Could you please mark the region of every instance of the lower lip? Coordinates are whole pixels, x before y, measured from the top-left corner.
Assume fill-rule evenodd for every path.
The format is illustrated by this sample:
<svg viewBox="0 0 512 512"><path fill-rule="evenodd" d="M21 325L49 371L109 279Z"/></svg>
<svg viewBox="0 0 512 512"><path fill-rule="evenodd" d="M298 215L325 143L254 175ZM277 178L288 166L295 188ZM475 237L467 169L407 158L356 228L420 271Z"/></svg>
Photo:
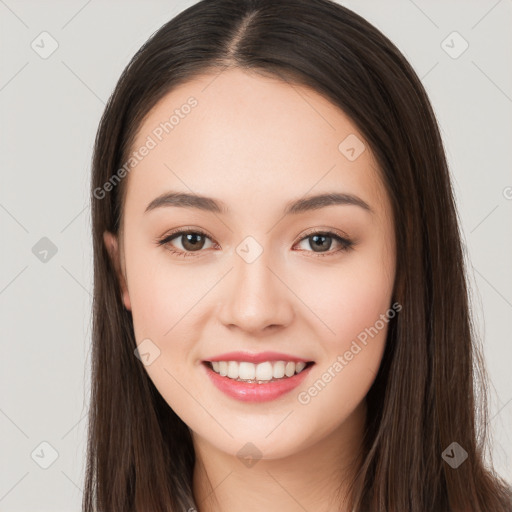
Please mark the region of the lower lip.
<svg viewBox="0 0 512 512"><path fill-rule="evenodd" d="M206 370L208 376L216 387L227 395L240 401L255 402L264 402L273 400L289 392L298 386L305 378L313 365L309 366L299 373L291 377L262 384L242 382L238 381L222 376L211 369L206 363L201 364Z"/></svg>

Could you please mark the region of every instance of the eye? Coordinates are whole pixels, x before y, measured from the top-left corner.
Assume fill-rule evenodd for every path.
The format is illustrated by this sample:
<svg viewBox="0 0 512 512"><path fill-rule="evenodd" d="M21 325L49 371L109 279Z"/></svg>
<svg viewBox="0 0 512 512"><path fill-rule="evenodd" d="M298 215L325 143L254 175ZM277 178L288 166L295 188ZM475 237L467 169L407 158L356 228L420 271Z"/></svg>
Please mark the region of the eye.
<svg viewBox="0 0 512 512"><path fill-rule="evenodd" d="M209 236L204 231L196 229L195 230L185 229L179 229L167 235L162 239L157 241L158 245L164 245L172 253L182 257L194 256L194 252L200 252L203 247L204 249L205 239L211 240ZM170 244L174 239L181 240L180 245L182 246L178 251Z"/></svg>
<svg viewBox="0 0 512 512"><path fill-rule="evenodd" d="M164 246L172 253L180 257L186 257L195 256L195 253L199 253L205 246L205 240L211 240L208 234L199 229L193 229L182 228L172 232L156 242L159 246ZM312 231L298 241L301 243L309 240L309 246L314 249L311 251L306 250L305 252L313 252L317 256L322 257L349 250L354 246L354 242L332 231ZM181 248L177 248L170 243L176 240L180 240ZM336 250L329 250L332 246L334 241L338 243L340 247Z"/></svg>
<svg viewBox="0 0 512 512"><path fill-rule="evenodd" d="M354 242L345 237L339 235L332 231L315 231L309 233L299 241L299 243L306 242L314 251L305 251L315 253L315 255L320 257L332 255L343 251L347 251L354 247ZM331 248L334 241L338 243L340 247L336 250L328 250Z"/></svg>

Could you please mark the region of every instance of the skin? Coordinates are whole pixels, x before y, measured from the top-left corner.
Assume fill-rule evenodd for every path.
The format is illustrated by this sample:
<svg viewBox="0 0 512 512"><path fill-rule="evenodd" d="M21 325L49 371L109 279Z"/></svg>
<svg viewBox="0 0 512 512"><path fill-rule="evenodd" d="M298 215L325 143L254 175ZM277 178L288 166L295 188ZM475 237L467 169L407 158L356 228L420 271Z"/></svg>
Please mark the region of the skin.
<svg viewBox="0 0 512 512"><path fill-rule="evenodd" d="M366 413L365 398L382 360L387 330L387 323L308 404L298 402L298 395L312 386L360 334L390 308L395 274L395 239L391 207L369 146L352 162L337 147L350 133L364 139L343 112L311 89L232 68L217 75L204 75L171 91L149 112L138 132L133 148L141 147L155 128L193 95L199 103L129 174L119 239L106 231L104 242L118 265L123 303L132 313L137 344L148 338L160 349L160 355L145 369L165 400L191 429L197 461L193 483L194 495L201 512L332 510L339 487L343 497L353 469L348 465L359 457ZM269 403L240 402L221 393L206 376L200 361L233 350L284 352L316 362L305 381L298 388ZM225 202L232 213L227 214L167 206L144 212L147 205L156 197L169 190L205 195ZM352 193L365 201L373 212L354 205L335 205L284 217L281 212L289 201L321 192ZM178 257L156 242L175 228L204 229L210 237L189 258ZM356 243L351 250L343 251L335 238L321 253L306 232L338 229ZM264 250L256 260L248 264L235 250L249 234ZM236 453L249 442L256 446L262 458L249 468ZM179 236L167 245L185 252L186 239Z"/></svg>

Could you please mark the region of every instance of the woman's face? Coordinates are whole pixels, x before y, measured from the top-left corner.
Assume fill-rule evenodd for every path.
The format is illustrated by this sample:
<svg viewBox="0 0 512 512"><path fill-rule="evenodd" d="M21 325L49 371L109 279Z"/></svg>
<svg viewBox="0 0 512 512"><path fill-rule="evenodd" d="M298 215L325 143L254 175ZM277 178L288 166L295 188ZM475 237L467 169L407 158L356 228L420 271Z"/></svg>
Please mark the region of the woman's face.
<svg viewBox="0 0 512 512"><path fill-rule="evenodd" d="M337 107L307 88L231 69L216 75L207 75L174 89L153 108L140 127L132 150L139 153L127 178L120 252L123 286L123 304L132 312L135 336L147 371L163 398L192 430L193 438L232 455L252 450L259 456L271 459L290 455L347 429L364 412L364 399L379 368L385 344L395 273L394 231L390 205L372 155L355 126ZM106 232L105 244L116 252L116 239ZM328 198L305 201L323 193ZM265 382L238 382L237 378ZM169 237L179 228L184 233Z"/></svg>

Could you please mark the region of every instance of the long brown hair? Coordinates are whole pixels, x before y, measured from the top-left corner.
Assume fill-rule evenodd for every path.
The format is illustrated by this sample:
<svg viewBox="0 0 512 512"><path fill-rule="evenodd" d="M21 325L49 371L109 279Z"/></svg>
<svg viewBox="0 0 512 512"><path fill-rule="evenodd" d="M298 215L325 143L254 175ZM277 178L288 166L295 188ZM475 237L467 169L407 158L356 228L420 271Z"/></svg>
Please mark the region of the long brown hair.
<svg viewBox="0 0 512 512"><path fill-rule="evenodd" d="M397 247L394 299L402 305L401 313L390 323L384 358L374 383L367 396L368 414L362 462L352 486L351 509L361 512L410 512L475 511L511 512L512 491L484 460L487 443L487 377L471 318L457 215L444 150L434 113L420 80L397 48L379 31L355 13L329 0L203 0L177 15L153 34L128 64L106 106L95 140L91 193L94 258L94 284L91 392L87 465L83 507L84 512L181 511L193 506L192 479L195 457L189 429L164 400L133 353L136 345L131 314L122 305L117 265L112 263L103 241L104 230L120 233L126 172L119 172L129 157L134 136L145 115L169 90L202 74L236 67L309 87L343 110L360 130L376 158L392 204ZM455 469L442 454L450 447L467 451L467 459Z"/></svg>

